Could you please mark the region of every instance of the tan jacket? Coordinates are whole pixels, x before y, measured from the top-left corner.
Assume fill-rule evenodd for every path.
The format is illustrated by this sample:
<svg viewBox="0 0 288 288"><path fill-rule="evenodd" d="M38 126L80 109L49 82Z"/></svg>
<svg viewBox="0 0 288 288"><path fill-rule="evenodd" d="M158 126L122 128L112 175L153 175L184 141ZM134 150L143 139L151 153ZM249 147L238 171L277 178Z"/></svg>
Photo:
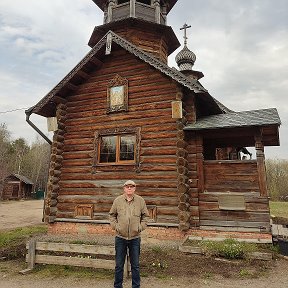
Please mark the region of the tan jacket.
<svg viewBox="0 0 288 288"><path fill-rule="evenodd" d="M124 238L128 240L140 237L140 233L147 227L147 222L149 217L149 213L146 206L145 200L141 196L134 194L133 198L129 203L126 199L124 194L117 197L114 201L109 213L110 222L112 229L116 231L118 237Z"/></svg>

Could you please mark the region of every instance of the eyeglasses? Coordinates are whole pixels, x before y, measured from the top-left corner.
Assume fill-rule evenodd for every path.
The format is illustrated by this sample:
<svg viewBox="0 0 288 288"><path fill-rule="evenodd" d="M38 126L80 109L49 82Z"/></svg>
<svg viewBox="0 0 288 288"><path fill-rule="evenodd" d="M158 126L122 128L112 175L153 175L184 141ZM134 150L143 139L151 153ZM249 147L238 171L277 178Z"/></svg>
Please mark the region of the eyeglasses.
<svg viewBox="0 0 288 288"><path fill-rule="evenodd" d="M133 185L127 185L124 187L128 188L132 188L131 189L136 187Z"/></svg>

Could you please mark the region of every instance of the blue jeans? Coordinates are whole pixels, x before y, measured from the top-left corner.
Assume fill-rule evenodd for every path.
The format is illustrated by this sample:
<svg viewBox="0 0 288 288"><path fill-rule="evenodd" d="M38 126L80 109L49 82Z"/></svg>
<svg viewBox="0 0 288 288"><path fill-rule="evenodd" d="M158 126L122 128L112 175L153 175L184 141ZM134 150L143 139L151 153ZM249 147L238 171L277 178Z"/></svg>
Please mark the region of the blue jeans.
<svg viewBox="0 0 288 288"><path fill-rule="evenodd" d="M140 246L141 238L136 238L131 240L127 240L116 236L115 239L115 248L116 254L115 258L116 264L115 269L115 273L114 288L123 288L123 275L125 259L127 254L127 249L129 249L129 254L131 266L132 278L132 288L140 288L140 271L139 264L140 250Z"/></svg>

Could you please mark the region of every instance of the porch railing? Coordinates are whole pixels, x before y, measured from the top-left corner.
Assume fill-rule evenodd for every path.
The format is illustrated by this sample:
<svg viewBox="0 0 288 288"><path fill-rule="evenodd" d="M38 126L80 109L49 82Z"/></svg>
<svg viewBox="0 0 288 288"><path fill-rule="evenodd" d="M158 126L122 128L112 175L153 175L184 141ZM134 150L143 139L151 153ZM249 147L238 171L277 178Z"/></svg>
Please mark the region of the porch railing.
<svg viewBox="0 0 288 288"><path fill-rule="evenodd" d="M203 162L203 187L204 191L211 192L259 192L259 179L256 160L215 160L207 160Z"/></svg>

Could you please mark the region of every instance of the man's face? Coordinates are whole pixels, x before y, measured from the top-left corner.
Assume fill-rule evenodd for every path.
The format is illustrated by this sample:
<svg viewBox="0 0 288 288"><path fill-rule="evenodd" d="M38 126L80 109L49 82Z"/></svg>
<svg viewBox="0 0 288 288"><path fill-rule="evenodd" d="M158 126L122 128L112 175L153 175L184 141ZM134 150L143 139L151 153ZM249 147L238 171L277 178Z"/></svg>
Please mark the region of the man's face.
<svg viewBox="0 0 288 288"><path fill-rule="evenodd" d="M127 185L125 186L124 187L124 193L127 194L125 195L129 197L133 196L134 193L136 189L137 188L133 185Z"/></svg>

